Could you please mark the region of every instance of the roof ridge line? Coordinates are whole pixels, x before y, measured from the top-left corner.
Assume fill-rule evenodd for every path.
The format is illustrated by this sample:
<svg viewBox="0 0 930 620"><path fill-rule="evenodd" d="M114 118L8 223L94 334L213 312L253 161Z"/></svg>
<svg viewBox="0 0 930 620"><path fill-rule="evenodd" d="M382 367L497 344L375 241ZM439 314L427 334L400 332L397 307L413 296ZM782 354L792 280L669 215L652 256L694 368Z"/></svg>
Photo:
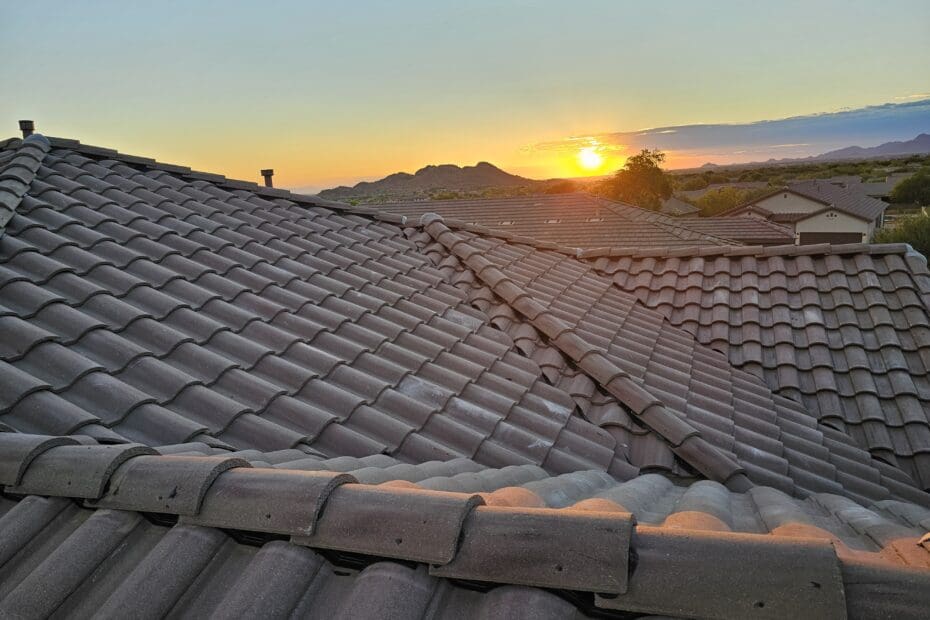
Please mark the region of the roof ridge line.
<svg viewBox="0 0 930 620"><path fill-rule="evenodd" d="M639 385L598 350L573 333L571 328L515 283L483 256L480 250L469 245L468 241L458 236L444 224L442 217L436 214L426 214L419 219L427 233L461 261L496 294L506 301L508 305L521 314L557 348L570 359L599 385L630 410L633 415L669 443L673 452L710 479L743 491L753 486L740 465L704 439L696 428L666 407L647 390Z"/></svg>
<svg viewBox="0 0 930 620"><path fill-rule="evenodd" d="M335 550L354 560L411 562L422 566L431 577L592 593L592 609L653 612L702 617L721 616L719 602L695 595L694 576L710 561L728 578L742 578L744 587L736 596L741 610L765 600L771 608L801 617L815 609L818 616L844 617L851 600L858 603L873 592L868 588L853 600L843 588L845 571L855 570L864 583L910 578L911 592L925 592L929 577L907 561L879 565L877 557L854 555L827 536L779 537L771 526L761 532L719 530L688 521L680 525L642 525L617 499L563 508L487 505L480 494L359 482L353 475L330 471L310 471L253 466L239 457L142 454L137 444L117 445L83 444L75 438L0 432L0 481L14 496L67 498L90 510L113 510L178 517L177 524L246 533L246 544L263 545L272 536L315 551ZM752 569L760 563L777 567L777 579ZM786 593L787 606L780 603L779 594ZM849 504L874 511L851 499Z"/></svg>
<svg viewBox="0 0 930 620"><path fill-rule="evenodd" d="M73 498L91 508L175 515L181 524L289 536L292 543L303 546L427 564L431 575L487 582L486 567L493 564L495 582L617 595L625 593L632 570L631 547L635 519L627 510L603 511L487 505L481 494L364 483L347 473L253 466L241 457L166 455L138 444L82 444L75 438L0 432L0 485L10 494ZM526 549L524 544L486 546L487 537L512 537L555 541L550 545ZM532 563L514 562L514 556L529 553Z"/></svg>
<svg viewBox="0 0 930 620"><path fill-rule="evenodd" d="M50 141L40 134L32 134L22 140L14 139L7 141L3 146L3 151L11 147L16 149L15 154L0 171L0 238L5 231L5 227L15 212L32 183L39 168L50 148Z"/></svg>

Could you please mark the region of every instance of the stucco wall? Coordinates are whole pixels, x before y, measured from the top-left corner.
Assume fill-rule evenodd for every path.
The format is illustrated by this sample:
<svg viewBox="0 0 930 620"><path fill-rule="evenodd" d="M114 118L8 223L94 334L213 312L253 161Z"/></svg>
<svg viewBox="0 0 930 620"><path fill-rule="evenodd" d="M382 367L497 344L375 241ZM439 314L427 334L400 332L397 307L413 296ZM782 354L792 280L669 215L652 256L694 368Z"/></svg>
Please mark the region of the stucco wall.
<svg viewBox="0 0 930 620"><path fill-rule="evenodd" d="M839 233L856 232L864 235L863 241L870 240L873 229L872 224L838 211L831 210L800 221L796 222L795 227L796 238L803 232L835 232Z"/></svg>
<svg viewBox="0 0 930 620"><path fill-rule="evenodd" d="M826 207L824 204L789 192L782 192L778 194L755 202L754 204L774 213L809 213L818 211Z"/></svg>

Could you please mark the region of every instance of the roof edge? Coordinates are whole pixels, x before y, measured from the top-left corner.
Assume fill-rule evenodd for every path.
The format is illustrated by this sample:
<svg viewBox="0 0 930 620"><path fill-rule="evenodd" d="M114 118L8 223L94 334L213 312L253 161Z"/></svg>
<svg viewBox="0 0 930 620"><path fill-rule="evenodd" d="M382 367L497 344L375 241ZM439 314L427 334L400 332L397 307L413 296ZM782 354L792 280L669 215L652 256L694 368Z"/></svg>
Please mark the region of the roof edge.
<svg viewBox="0 0 930 620"><path fill-rule="evenodd" d="M704 617L724 617L735 609L758 610L762 600L768 617L805 616L816 608L818 617L845 617L847 610L875 607L874 593L890 589L906 595L906 609L924 609L930 573L903 557L890 563L880 552L853 552L829 536L738 532L702 527L640 525L621 505L606 510L602 505L558 509L485 505L480 495L358 482L351 474L254 467L230 457L132 454L111 468L93 470L77 467L86 458L108 463L132 448L93 444L67 446L55 442L56 437L3 432L0 437L9 471L25 469L28 492L15 495L68 498L89 509L101 508L179 517L178 523L243 533L254 545L284 535L293 544L320 550L331 550L372 561L380 559L426 564L430 576L496 584L510 584L595 594L590 609L630 611ZM696 579L711 561L725 580L742 578L742 588L720 608L720 599L695 595L715 579ZM94 492L75 497L72 488L56 483L65 473L96 482L76 486ZM175 499L202 496L188 516ZM759 563L779 569L774 572L757 571ZM176 497L158 496L171 488ZM103 485L96 484L100 472L106 479ZM526 542L548 540L545 546ZM217 466L229 466L214 476ZM434 515L424 523L423 514Z"/></svg>
<svg viewBox="0 0 930 620"><path fill-rule="evenodd" d="M289 537L292 543L311 548L428 564L431 574L468 580L619 595L627 591L628 579L634 568L630 553L635 520L627 511L565 510L552 508L489 506L480 494L363 483L351 475L328 471L311 471L256 467L235 457L163 455L152 449L143 454L135 444L62 445L56 437L0 432L0 447L8 472L24 470L19 484L2 486L12 495L69 498L90 507L177 516L180 524ZM525 540L550 540L553 545L526 547ZM490 538L502 542L490 547L484 543ZM532 562L516 561L530 555ZM495 567L489 580L487 566Z"/></svg>

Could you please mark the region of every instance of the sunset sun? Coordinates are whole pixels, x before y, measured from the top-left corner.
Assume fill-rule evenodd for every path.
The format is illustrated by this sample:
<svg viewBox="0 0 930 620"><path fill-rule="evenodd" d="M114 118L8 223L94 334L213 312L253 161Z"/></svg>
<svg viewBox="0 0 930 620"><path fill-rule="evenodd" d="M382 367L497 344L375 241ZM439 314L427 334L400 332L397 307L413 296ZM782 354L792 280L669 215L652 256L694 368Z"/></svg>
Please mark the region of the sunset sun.
<svg viewBox="0 0 930 620"><path fill-rule="evenodd" d="M604 159L595 149L595 147L585 147L580 150L577 157L580 166L587 170L596 170L602 166Z"/></svg>

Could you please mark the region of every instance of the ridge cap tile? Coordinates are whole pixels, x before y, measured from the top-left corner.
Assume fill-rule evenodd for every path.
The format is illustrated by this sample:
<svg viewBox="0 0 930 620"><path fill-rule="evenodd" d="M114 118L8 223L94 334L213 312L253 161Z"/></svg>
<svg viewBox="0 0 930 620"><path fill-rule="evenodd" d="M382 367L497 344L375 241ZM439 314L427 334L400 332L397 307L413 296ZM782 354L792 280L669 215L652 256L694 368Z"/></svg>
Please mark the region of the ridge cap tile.
<svg viewBox="0 0 930 620"><path fill-rule="evenodd" d="M432 564L446 564L455 557L463 524L471 510L485 502L480 495L355 484L339 487L330 495L312 533L306 537L293 537L294 542L311 547L334 549L376 556L412 560Z"/></svg>
<svg viewBox="0 0 930 620"><path fill-rule="evenodd" d="M234 468L252 468L246 459L217 456L180 456L160 455L138 456L123 463L113 474L107 486L107 492L98 500L90 500L88 504L95 507L131 510L139 512L166 513L191 516L199 512L204 497L217 477L225 471Z"/></svg>
<svg viewBox="0 0 930 620"><path fill-rule="evenodd" d="M664 614L680 617L698 617L740 620L744 618L834 618L838 620L847 618L847 605L841 563L831 540L770 536L727 532L677 531L672 528L640 526L636 533L637 564L630 578L627 591L614 597L596 596L598 606L606 609Z"/></svg>
<svg viewBox="0 0 930 620"><path fill-rule="evenodd" d="M53 447L39 454L27 467L19 484L5 487L7 492L19 495L40 495L92 499L97 499L102 496L112 475L124 462L137 456L158 454L153 448L139 444L100 445L95 443L82 445L65 445Z"/></svg>
<svg viewBox="0 0 930 620"><path fill-rule="evenodd" d="M30 187L46 155L51 147L49 141L40 134L33 134L17 142L12 148L16 149L15 153L0 169L0 238L4 234L6 226L12 218ZM22 173L12 174L13 169L21 169Z"/></svg>
<svg viewBox="0 0 930 620"><path fill-rule="evenodd" d="M506 582L536 587L566 589L611 594L621 594L627 591L629 574L631 570L631 540L635 521L629 513L540 508L524 508L517 510L508 507L478 506L469 516L463 528L459 551L451 561L440 566L430 566L432 576L496 582L506 575Z"/></svg>
<svg viewBox="0 0 930 620"><path fill-rule="evenodd" d="M308 535L313 533L329 496L340 486L357 481L351 475L326 471L312 471L253 468L249 467L230 468L217 476L204 494L200 509L195 516L182 517L180 522L195 525L290 535Z"/></svg>
<svg viewBox="0 0 930 620"><path fill-rule="evenodd" d="M0 434L0 486L15 486L20 484L23 475L33 460L38 456L52 448L65 445L78 445L79 443L74 437L47 436L5 432Z"/></svg>

